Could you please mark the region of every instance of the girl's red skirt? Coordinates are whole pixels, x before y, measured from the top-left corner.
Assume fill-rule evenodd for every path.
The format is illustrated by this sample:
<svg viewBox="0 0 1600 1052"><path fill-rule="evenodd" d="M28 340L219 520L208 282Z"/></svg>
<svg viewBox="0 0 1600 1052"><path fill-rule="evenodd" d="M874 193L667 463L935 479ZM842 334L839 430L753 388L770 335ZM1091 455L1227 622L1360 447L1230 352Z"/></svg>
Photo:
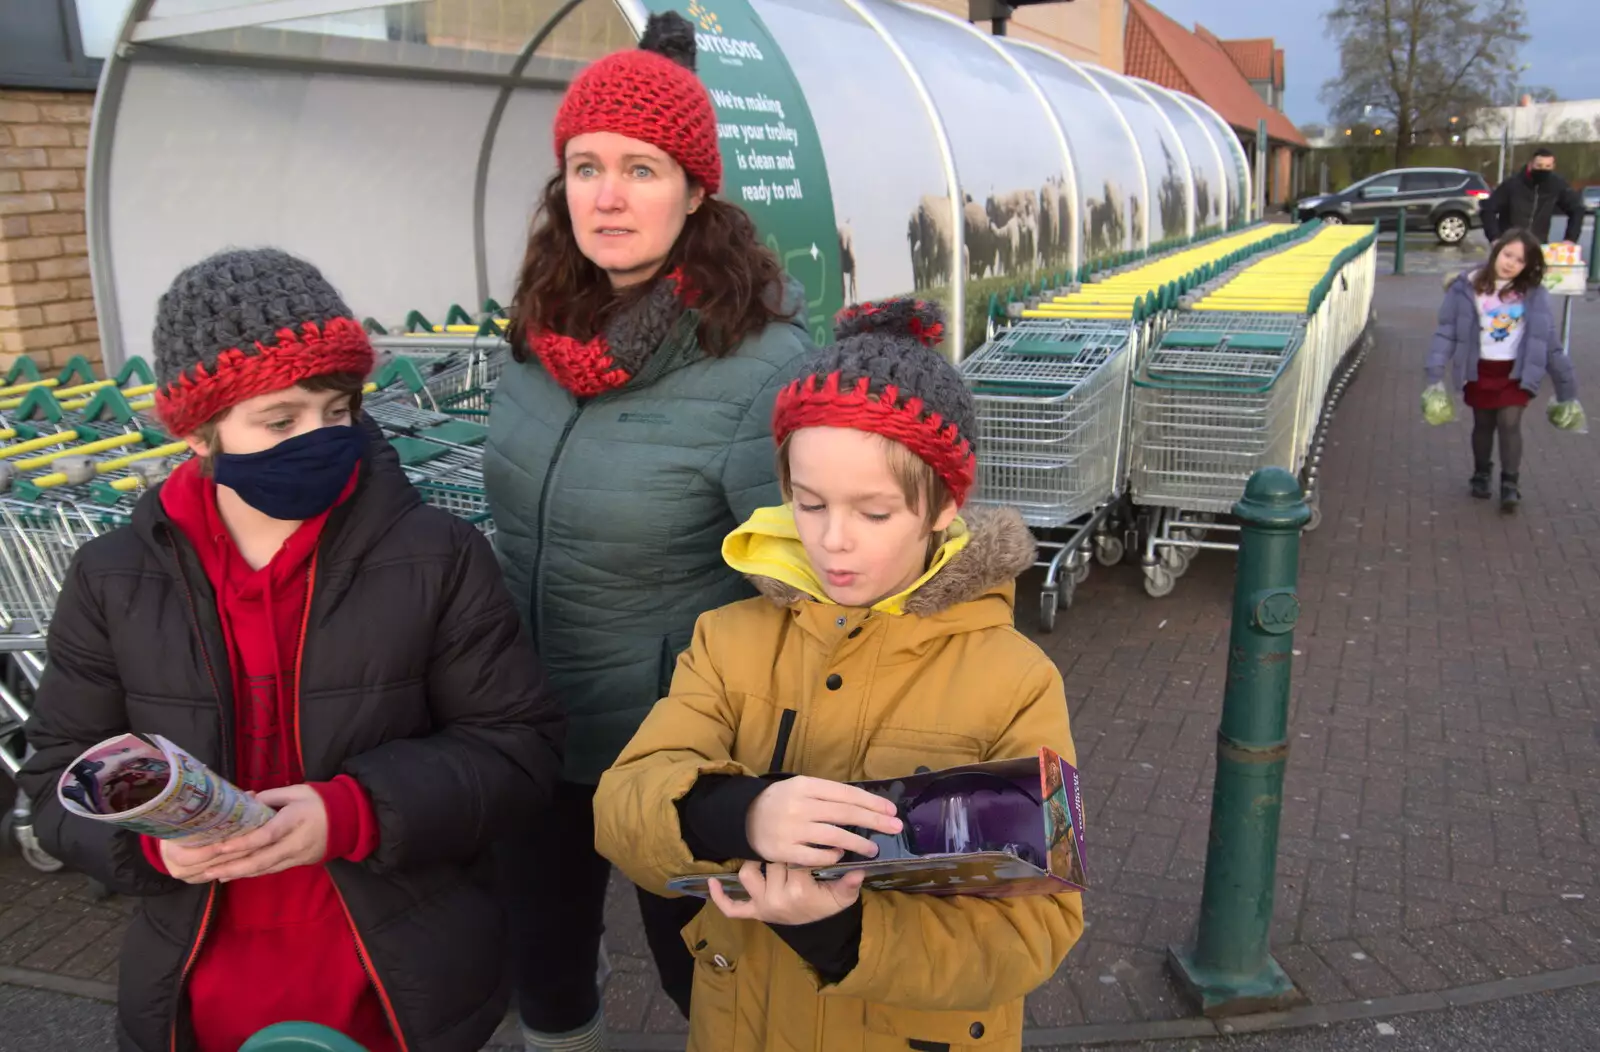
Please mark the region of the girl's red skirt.
<svg viewBox="0 0 1600 1052"><path fill-rule="evenodd" d="M1467 383L1464 389L1464 400L1467 406L1476 410L1493 410L1510 407L1526 407L1531 401L1532 397L1511 375L1515 363L1511 361L1479 359L1477 380Z"/></svg>

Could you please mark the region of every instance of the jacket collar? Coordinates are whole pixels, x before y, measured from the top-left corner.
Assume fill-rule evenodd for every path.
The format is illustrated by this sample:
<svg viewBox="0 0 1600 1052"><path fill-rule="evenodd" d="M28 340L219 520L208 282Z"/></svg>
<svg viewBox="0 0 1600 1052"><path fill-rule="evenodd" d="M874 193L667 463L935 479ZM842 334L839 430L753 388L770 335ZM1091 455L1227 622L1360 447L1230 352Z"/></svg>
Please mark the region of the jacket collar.
<svg viewBox="0 0 1600 1052"><path fill-rule="evenodd" d="M1003 599L1008 622L1016 577L1033 564L1036 547L1032 536L1015 508L971 509L952 526L951 536L936 553L928 571L903 594L881 601L874 610L929 619L990 595ZM777 605L790 608L835 605L825 598L793 529L792 513L785 508L759 510L751 521L724 541L724 555L734 569L744 572L756 589ZM751 557L747 545L739 543L751 528L781 531L787 519L789 535L767 533L774 542L762 560Z"/></svg>

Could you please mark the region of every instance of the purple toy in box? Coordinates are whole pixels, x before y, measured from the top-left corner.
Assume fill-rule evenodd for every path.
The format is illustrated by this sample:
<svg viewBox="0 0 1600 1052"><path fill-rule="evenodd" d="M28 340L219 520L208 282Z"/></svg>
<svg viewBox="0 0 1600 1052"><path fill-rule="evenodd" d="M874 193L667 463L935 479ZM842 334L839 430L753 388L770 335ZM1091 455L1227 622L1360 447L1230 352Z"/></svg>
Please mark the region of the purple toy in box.
<svg viewBox="0 0 1600 1052"><path fill-rule="evenodd" d="M897 836L854 830L879 846L878 857L869 860L852 852L835 865L810 870L818 880L836 879L853 870L866 871L863 887L870 890L993 897L1046 894L1087 887L1083 855L1083 809L1077 770L1047 747L1037 757L979 763L889 780L851 783L895 803L904 830ZM708 881L716 878L733 899L746 898L736 873L684 875L669 882L669 890L706 898Z"/></svg>

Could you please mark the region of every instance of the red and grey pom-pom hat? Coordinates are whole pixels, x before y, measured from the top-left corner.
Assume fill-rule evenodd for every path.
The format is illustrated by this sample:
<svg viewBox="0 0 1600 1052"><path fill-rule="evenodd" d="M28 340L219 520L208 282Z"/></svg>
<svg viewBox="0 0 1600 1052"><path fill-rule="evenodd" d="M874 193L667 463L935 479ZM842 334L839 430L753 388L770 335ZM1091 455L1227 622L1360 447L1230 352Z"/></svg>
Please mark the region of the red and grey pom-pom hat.
<svg viewBox="0 0 1600 1052"><path fill-rule="evenodd" d="M773 418L774 439L781 443L791 432L808 427L841 427L876 433L905 445L940 476L958 505L963 503L975 479L977 422L974 400L955 367L934 349L946 333L942 311L934 302L903 298L848 307L836 317L835 342L810 359L813 367L778 393Z"/></svg>
<svg viewBox="0 0 1600 1052"><path fill-rule="evenodd" d="M184 438L220 413L250 398L295 386L307 378L336 373L369 374L376 358L367 333L332 286L313 265L274 248L221 252L182 271L159 301L153 336L154 363L157 381L156 410L171 434Z"/></svg>
<svg viewBox="0 0 1600 1052"><path fill-rule="evenodd" d="M718 193L722 179L722 161L717 139L716 116L707 90L695 73L696 46L693 25L674 11L651 15L638 48L609 54L584 69L570 85L558 111L553 131L557 165L566 165L566 144L576 136L597 132L611 132L654 145L676 160L706 193Z"/></svg>

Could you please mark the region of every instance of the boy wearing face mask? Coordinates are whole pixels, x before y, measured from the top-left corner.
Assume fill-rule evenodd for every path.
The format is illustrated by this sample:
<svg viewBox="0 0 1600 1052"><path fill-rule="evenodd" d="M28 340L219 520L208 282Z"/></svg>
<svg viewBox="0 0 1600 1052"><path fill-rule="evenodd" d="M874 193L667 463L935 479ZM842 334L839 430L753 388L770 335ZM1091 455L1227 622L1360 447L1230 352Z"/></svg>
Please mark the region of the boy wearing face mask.
<svg viewBox="0 0 1600 1052"><path fill-rule="evenodd" d="M27 735L37 751L22 776L45 848L118 892L141 897L120 968L119 1049L231 1052L259 1028L290 1019L328 1024L374 1052L477 1052L506 1012L503 925L493 901L469 875L491 842L542 807L559 769L564 722L544 691L536 660L486 540L471 526L423 503L379 430L360 415L361 390L374 354L361 325L316 268L279 251L222 252L182 272L159 303L154 339L160 417L196 454L137 505L132 524L84 546L68 572L50 631L47 668ZM124 731L165 735L278 812L264 827L208 847L142 837L66 814L55 796L59 775L86 747Z"/></svg>
<svg viewBox="0 0 1600 1052"><path fill-rule="evenodd" d="M1481 217L1485 235L1490 244L1496 243L1506 231L1520 228L1529 230L1541 244L1549 243L1552 218L1557 210L1568 217L1563 239L1567 243L1575 243L1580 238L1586 212L1582 199L1555 170L1556 158L1549 149L1537 149L1525 169L1504 181L1481 206Z"/></svg>

